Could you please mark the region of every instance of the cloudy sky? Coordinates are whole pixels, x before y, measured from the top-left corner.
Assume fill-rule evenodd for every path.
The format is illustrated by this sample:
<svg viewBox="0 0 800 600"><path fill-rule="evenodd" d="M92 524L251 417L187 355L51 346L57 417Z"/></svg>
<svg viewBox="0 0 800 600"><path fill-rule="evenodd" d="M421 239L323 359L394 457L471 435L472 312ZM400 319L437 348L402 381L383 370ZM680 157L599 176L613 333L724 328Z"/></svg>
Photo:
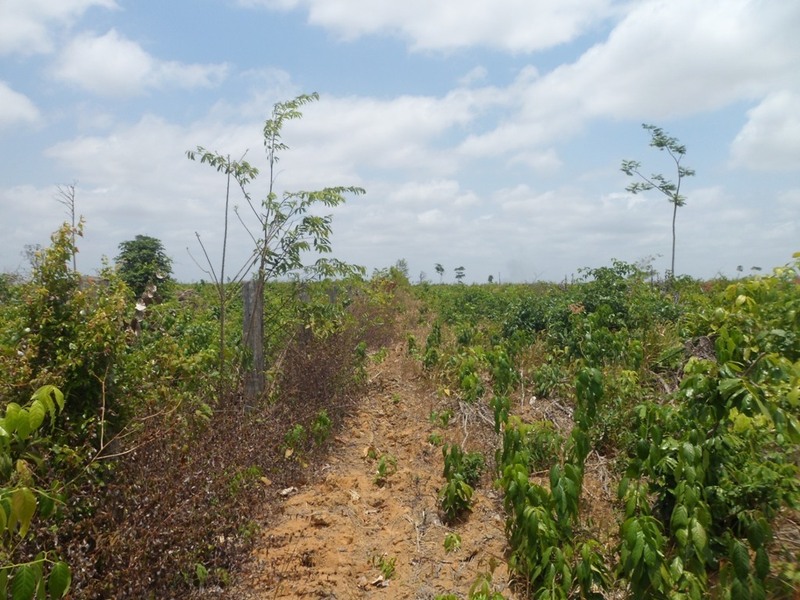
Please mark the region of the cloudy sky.
<svg viewBox="0 0 800 600"><path fill-rule="evenodd" d="M335 185L358 185L368 192L333 211L335 256L366 266L369 271L406 259L414 281L420 272L437 281L434 264L443 264L451 281L454 267L465 266L468 281L484 282L490 274L504 281L559 280L583 267L606 266L612 258L633 262L652 258L658 271L669 268L672 206L656 192L633 196L624 190L632 180L619 171L621 159L640 159L644 171L675 178L675 166L666 154L649 147L642 123L658 124L688 147L684 163L698 174L682 183L688 203L678 210L676 272L696 276L735 275L737 266L769 268L788 263L800 242L800 3L787 1L688 0L2 0L0 8L0 271L25 270L24 247L46 243L67 214L57 200L57 186L76 182L76 209L87 220L78 258L79 269L89 274L118 253L118 244L141 233L162 239L179 280L209 279L200 267L199 235L215 262L221 250L225 179L207 166L188 161L184 152L199 145L265 166L261 131L274 103L315 91L321 98L284 129L284 141L292 148L281 158L278 189L306 190ZM228 270L236 270L252 247L245 230L234 220ZM266 194L266 174L250 187L255 198Z"/></svg>

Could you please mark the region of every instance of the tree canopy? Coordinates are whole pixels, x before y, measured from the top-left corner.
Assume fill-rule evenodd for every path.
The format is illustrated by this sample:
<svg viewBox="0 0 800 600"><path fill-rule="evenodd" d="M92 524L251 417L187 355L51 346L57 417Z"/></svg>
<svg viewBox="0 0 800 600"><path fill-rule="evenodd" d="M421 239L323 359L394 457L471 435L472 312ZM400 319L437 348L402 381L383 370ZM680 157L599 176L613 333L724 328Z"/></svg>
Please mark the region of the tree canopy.
<svg viewBox="0 0 800 600"><path fill-rule="evenodd" d="M130 240L120 243L119 248L120 252L116 259L119 275L138 297L142 295L150 282L160 284L170 280L172 272L172 260L168 257L160 240L151 236L137 235L134 240Z"/></svg>

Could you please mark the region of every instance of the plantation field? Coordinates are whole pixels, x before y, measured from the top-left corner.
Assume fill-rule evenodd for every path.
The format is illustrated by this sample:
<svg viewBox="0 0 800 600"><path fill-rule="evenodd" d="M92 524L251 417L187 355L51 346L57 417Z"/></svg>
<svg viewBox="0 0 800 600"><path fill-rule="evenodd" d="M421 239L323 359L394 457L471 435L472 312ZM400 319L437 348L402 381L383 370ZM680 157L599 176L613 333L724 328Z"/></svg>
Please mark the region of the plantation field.
<svg viewBox="0 0 800 600"><path fill-rule="evenodd" d="M0 598L305 598L309 597L454 598L795 598L800 590L800 288L800 257L767 275L707 283L683 278L657 281L636 265L615 261L608 267L584 270L572 284L492 285L412 285L399 267L334 280L269 282L263 287L265 389L254 398L242 384L254 363L239 286L167 283L139 298L112 268L90 281L69 268L74 242L67 227L56 234L29 276L0 279L0 534Z"/></svg>

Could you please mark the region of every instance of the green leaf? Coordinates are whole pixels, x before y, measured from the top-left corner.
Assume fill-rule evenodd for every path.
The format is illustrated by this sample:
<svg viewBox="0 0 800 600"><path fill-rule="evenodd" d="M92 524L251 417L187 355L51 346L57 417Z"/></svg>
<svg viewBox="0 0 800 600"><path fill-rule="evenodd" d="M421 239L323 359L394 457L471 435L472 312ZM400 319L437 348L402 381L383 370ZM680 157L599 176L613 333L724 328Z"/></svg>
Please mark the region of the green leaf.
<svg viewBox="0 0 800 600"><path fill-rule="evenodd" d="M44 559L44 552L40 552L29 565L33 573L36 584L35 595L35 600L45 600L45 590L42 584L44 577L43 573Z"/></svg>
<svg viewBox="0 0 800 600"><path fill-rule="evenodd" d="M672 529L683 528L688 527L688 512L686 506L681 504L677 504L673 512L670 525Z"/></svg>
<svg viewBox="0 0 800 600"><path fill-rule="evenodd" d="M12 583L12 600L30 600L33 598L37 584L36 577L30 566L24 565L17 569L13 576Z"/></svg>
<svg viewBox="0 0 800 600"><path fill-rule="evenodd" d="M688 528L680 528L673 531L673 535L676 539L679 545L684 548L688 542Z"/></svg>
<svg viewBox="0 0 800 600"><path fill-rule="evenodd" d="M691 465L695 462L695 446L688 442L684 442L681 448L681 455L685 462Z"/></svg>
<svg viewBox="0 0 800 600"><path fill-rule="evenodd" d="M644 535L640 532L637 536L636 541L633 547L632 554L632 558L635 563L639 563L642 557L644 550Z"/></svg>
<svg viewBox="0 0 800 600"><path fill-rule="evenodd" d="M678 580L683 574L684 570L684 566L683 562L681 558L676 556L670 565L669 570L670 574L674 580Z"/></svg>
<svg viewBox="0 0 800 600"><path fill-rule="evenodd" d="M5 503L0 503L0 535L2 535L6 530L8 526L8 515L5 509ZM2 594L0 594L0 598L2 598Z"/></svg>
<svg viewBox="0 0 800 600"><path fill-rule="evenodd" d="M51 570L48 580L48 592L50 600L56 600L65 596L71 584L71 572L69 567L65 562L59 561L54 564Z"/></svg>
<svg viewBox="0 0 800 600"><path fill-rule="evenodd" d="M17 429L17 418L21 408L16 402L10 402L6 408L6 415L4 419L4 428L9 434L13 434Z"/></svg>
<svg viewBox="0 0 800 600"><path fill-rule="evenodd" d="M756 550L755 561L755 570L757 577L763 580L768 576L770 568L770 561L769 556L764 547L760 547Z"/></svg>
<svg viewBox="0 0 800 600"><path fill-rule="evenodd" d="M32 403L29 409L29 425L32 432L36 430L43 424L46 414L46 410L42 402L37 400Z"/></svg>
<svg viewBox="0 0 800 600"><path fill-rule="evenodd" d="M730 596L731 600L751 600L749 591L747 586L742 581L735 578L731 586L731 594Z"/></svg>
<svg viewBox="0 0 800 600"><path fill-rule="evenodd" d="M763 546L769 534L769 525L763 517L758 519L753 519L749 524L747 528L747 537L750 544L753 549L756 549Z"/></svg>
<svg viewBox="0 0 800 600"><path fill-rule="evenodd" d="M55 508L55 503L54 499L50 496L46 494L41 494L39 498L39 505L40 513L41 517L46 518L50 517L53 513Z"/></svg>
<svg viewBox="0 0 800 600"><path fill-rule="evenodd" d="M39 388L33 395L32 399L44 402L49 409L53 402L58 407L59 411L63 411L65 404L64 396L60 389L53 385L46 385ZM55 417L55 410L49 410L52 419Z"/></svg>
<svg viewBox="0 0 800 600"><path fill-rule="evenodd" d="M737 540L733 544L731 552L731 561L737 578L742 581L746 580L750 572L750 560L748 550L742 543Z"/></svg>
<svg viewBox="0 0 800 600"><path fill-rule="evenodd" d="M705 550L708 544L706 531L698 519L692 518L690 521L690 528L692 541L698 555L700 557L703 550Z"/></svg>
<svg viewBox="0 0 800 600"><path fill-rule="evenodd" d="M31 431L30 415L27 409L23 408L19 410L16 416L16 433L19 438L24 441L29 435Z"/></svg>
<svg viewBox="0 0 800 600"><path fill-rule="evenodd" d="M26 487L15 489L11 499L11 517L10 521L15 524L19 523L19 533L20 537L24 537L27 533L37 505L36 499L32 491Z"/></svg>

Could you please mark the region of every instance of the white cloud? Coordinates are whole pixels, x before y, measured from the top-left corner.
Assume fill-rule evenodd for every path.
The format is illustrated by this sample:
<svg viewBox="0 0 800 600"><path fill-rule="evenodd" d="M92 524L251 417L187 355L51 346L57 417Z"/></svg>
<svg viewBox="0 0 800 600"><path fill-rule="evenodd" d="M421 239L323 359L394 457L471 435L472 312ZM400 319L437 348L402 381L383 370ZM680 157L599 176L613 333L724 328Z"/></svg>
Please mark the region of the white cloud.
<svg viewBox="0 0 800 600"><path fill-rule="evenodd" d="M580 131L587 119L604 118L646 120L680 117L717 109L735 102L763 97L777 86L796 79L797 66L800 62L800 37L794 34L800 27L800 3L755 3L744 0L710 0L700 3L690 0L650 0L630 4L630 9L604 42L588 49L576 62L562 65L540 77L525 74L512 84L520 99L520 110L490 132L469 138L462 147L464 152L474 155L513 153L532 146L547 144Z"/></svg>
<svg viewBox="0 0 800 600"><path fill-rule="evenodd" d="M800 27L800 6L790 3L759 4L743 0L713 0L699 4L690 0L657 0L638 5L611 34L607 43L591 50L573 67L565 67L553 84L569 85L571 81L583 82L585 90L591 89L594 93L585 95L583 102L589 114L615 117L638 116L672 117L719 108L732 102L762 95L795 70L800 54L800 43L788 24L793 23Z"/></svg>
<svg viewBox="0 0 800 600"><path fill-rule="evenodd" d="M16 53L27 55L52 52L54 43L52 28L60 24L67 25L91 7L115 8L118 4L113 0L3 0L0 4L0 55Z"/></svg>
<svg viewBox="0 0 800 600"><path fill-rule="evenodd" d="M732 162L734 166L766 171L795 170L800 164L800 94L787 91L781 91L770 94L758 106L747 112L748 120L733 142L731 149Z"/></svg>
<svg viewBox="0 0 800 600"><path fill-rule="evenodd" d="M449 208L473 206L480 201L473 191L462 191L457 180L436 179L427 181L411 181L400 185L388 194L388 201L406 207L416 208L430 206L440 206Z"/></svg>
<svg viewBox="0 0 800 600"><path fill-rule="evenodd" d="M543 151L518 152L511 160L511 164L521 164L530 167L535 171L539 173L552 173L558 171L564 164L554 149L550 148Z"/></svg>
<svg viewBox="0 0 800 600"><path fill-rule="evenodd" d="M41 116L39 111L32 101L26 96L13 90L4 82L0 80L0 127L22 122L29 123L36 123L40 120Z"/></svg>
<svg viewBox="0 0 800 600"><path fill-rule="evenodd" d="M87 220L85 246L92 250L81 255L86 264L98 265L101 254L114 257L119 243L140 233L159 237L176 263L175 267L182 277L199 279L207 276L198 270L187 253L189 247L195 256L202 256L194 232L200 232L214 260L218 260L226 179L208 166L189 161L184 153L199 144L222 149L259 148L259 125L256 121L243 125L206 120L182 126L152 115L146 115L133 125L118 125L106 135L84 136L55 144L46 151L46 156L55 161L78 181L77 209ZM244 234L231 241L230 255L237 261L243 260L248 250ZM232 196L232 204L242 204L242 197L235 191Z"/></svg>
<svg viewBox="0 0 800 600"><path fill-rule="evenodd" d="M310 23L330 29L346 40L373 34L393 34L408 40L413 50L450 50L475 46L491 47L514 53L538 51L573 40L611 11L610 0L496 0L489 2L482 0L407 0L401 3L394 0L239 0L240 5L249 7L262 6L273 9L288 10L303 7L308 10Z"/></svg>
<svg viewBox="0 0 800 600"><path fill-rule="evenodd" d="M787 191L776 200L760 197L741 197L737 193L720 186L714 186L693 191L688 204L678 212L676 269L683 272L696 270L700 268L710 276L716 273L736 276L736 265L743 265L746 270L754 265L768 270L790 260L792 250L797 248L797 241L800 237L800 229L796 216L800 207L798 190ZM776 262L775 251L778 247L788 249L787 254Z"/></svg>
<svg viewBox="0 0 800 600"><path fill-rule="evenodd" d="M459 79L459 84L465 87L472 85L472 84L486 80L489 71L484 67L479 65L472 69Z"/></svg>
<svg viewBox="0 0 800 600"><path fill-rule="evenodd" d="M440 226L447 223L446 215L439 209L432 209L419 214L417 218L421 226Z"/></svg>
<svg viewBox="0 0 800 600"><path fill-rule="evenodd" d="M292 149L282 164L283 182L288 187L326 185L333 181L355 182L361 172L371 169L395 173L409 172L415 175L437 172L441 177L454 172L459 167L459 157L448 144L448 136L469 125L483 109L493 101L493 95L480 91L456 90L440 98L431 96L402 96L387 100L365 97L324 98L304 109L304 119L287 123L285 135ZM315 164L311 181L293 180L292 170L308 175L300 165Z"/></svg>
<svg viewBox="0 0 800 600"><path fill-rule="evenodd" d="M149 54L137 43L123 37L116 30L112 29L102 36L84 34L73 39L60 55L52 70L52 75L56 78L71 83L96 94L111 96L124 96L140 93L149 88L178 87L187 88L217 86L227 74L227 65L214 65L186 64L170 61L160 61Z"/></svg>

